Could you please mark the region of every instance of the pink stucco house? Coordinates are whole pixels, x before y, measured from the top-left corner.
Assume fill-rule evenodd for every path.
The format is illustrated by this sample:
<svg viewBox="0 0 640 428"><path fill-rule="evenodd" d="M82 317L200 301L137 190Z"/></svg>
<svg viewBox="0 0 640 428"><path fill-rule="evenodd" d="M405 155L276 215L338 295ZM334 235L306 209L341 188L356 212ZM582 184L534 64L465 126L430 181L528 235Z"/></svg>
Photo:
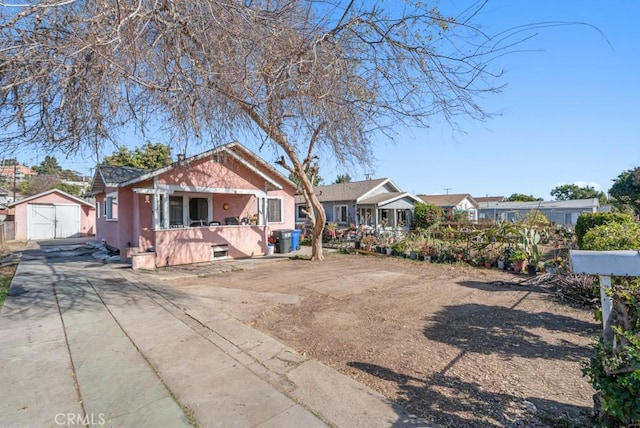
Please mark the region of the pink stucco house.
<svg viewBox="0 0 640 428"><path fill-rule="evenodd" d="M8 207L14 215L15 221L15 240L38 240L89 236L95 234L95 210L93 204L58 189L53 189L31 196L9 204Z"/></svg>
<svg viewBox="0 0 640 428"><path fill-rule="evenodd" d="M256 155L235 141L189 158L182 158L168 166L150 171L127 167L98 166L92 184L91 192L96 198L96 239L120 250L121 261L131 257L133 268L147 268L203 262L225 257L240 258L266 254L268 239L273 230L294 229L294 202L295 184Z"/></svg>

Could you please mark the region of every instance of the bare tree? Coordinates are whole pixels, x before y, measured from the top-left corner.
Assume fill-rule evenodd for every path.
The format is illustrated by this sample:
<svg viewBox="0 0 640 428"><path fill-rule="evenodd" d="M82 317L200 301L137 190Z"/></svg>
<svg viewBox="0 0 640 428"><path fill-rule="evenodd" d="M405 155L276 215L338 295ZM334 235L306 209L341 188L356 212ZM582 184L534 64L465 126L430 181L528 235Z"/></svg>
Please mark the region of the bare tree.
<svg viewBox="0 0 640 428"><path fill-rule="evenodd" d="M485 3L481 1L455 18L444 17L434 8L417 1L389 2L387 7L369 1L257 0L115 0L109 1L45 0L22 6L0 2L0 124L6 132L0 143L6 147L29 143L70 153L88 148L97 150L106 142L115 140L124 127L134 125L140 134L160 126L173 141L223 142L249 132L259 137L274 153L278 164L298 178L313 227L313 259L322 260L321 236L327 216L312 190L319 156L333 157L340 164L370 164L372 138L394 138L400 127L425 126L438 114L453 124L460 115L482 120L489 116L476 102L479 94L498 91L495 81L499 74L488 71L491 61L508 50L519 29L491 38L470 22Z"/></svg>

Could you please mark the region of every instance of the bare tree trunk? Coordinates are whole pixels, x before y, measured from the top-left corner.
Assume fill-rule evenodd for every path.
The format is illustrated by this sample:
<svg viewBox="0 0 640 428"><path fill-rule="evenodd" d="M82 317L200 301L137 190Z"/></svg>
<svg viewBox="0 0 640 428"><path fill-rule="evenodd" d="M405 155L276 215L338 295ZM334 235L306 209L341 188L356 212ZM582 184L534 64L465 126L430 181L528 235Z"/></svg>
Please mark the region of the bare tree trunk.
<svg viewBox="0 0 640 428"><path fill-rule="evenodd" d="M322 248L322 235L326 219L326 215L323 207L313 190L313 173L310 178L308 172L311 168L311 162L314 145L319 129L317 129L309 144L307 157L303 163L285 135L267 124L253 109L243 106L243 110L254 120L279 147L283 149L291 164L288 164L283 156L277 163L298 178L308 209L308 215L312 225L312 253L311 260L315 260L320 261L324 259Z"/></svg>
<svg viewBox="0 0 640 428"><path fill-rule="evenodd" d="M292 149L290 153L285 146L280 145L287 153L295 166L293 172L299 180L300 184L305 200L307 207L308 216L311 222L312 228L312 251L311 260L322 261L324 258L322 244L322 237L326 219L326 215L323 207L313 190L313 178L306 173L302 165L298 160L297 156Z"/></svg>
<svg viewBox="0 0 640 428"><path fill-rule="evenodd" d="M312 191L310 200L307 200L308 205L312 207L316 214L312 223L312 252L311 259L320 261L324 259L322 243L322 237L326 219L326 215L323 206L318 200L315 194Z"/></svg>

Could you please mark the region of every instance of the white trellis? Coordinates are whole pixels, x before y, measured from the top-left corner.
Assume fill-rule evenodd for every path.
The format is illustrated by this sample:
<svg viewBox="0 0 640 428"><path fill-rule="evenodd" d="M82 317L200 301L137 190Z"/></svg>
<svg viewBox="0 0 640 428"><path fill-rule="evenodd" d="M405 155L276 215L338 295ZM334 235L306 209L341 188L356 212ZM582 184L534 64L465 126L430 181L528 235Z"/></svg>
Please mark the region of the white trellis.
<svg viewBox="0 0 640 428"><path fill-rule="evenodd" d="M611 276L640 276L640 250L612 251L600 251L570 250L570 257L571 269L573 273L580 274L598 275L600 279L600 291L602 307L603 328L605 339L611 337L611 315L613 303L611 298L606 293L606 289L611 286Z"/></svg>

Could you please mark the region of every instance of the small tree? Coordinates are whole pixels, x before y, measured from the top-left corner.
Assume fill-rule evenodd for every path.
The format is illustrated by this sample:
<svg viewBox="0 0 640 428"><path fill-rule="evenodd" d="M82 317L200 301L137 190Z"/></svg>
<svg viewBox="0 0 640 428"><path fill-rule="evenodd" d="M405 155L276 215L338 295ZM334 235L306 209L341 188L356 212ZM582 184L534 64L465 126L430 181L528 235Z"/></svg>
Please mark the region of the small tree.
<svg viewBox="0 0 640 428"><path fill-rule="evenodd" d="M574 184L566 184L555 187L550 194L552 196L557 200L561 201L581 199L586 199L597 198L601 204L607 204L607 197L605 193L597 190L591 186L585 186L581 187Z"/></svg>
<svg viewBox="0 0 640 428"><path fill-rule="evenodd" d="M117 151L110 156L106 156L102 162L108 165L119 166L127 166L144 169L155 169L168 165L172 162L171 155L171 148L165 144L159 143L152 144L151 142L147 142L144 146L135 148L133 151L124 146L120 146Z"/></svg>
<svg viewBox="0 0 640 428"><path fill-rule="evenodd" d="M46 155L43 161L39 165L32 168L37 174L42 175L57 175L61 173L63 169L58 163L57 159L55 157Z"/></svg>
<svg viewBox="0 0 640 428"><path fill-rule="evenodd" d="M348 183L352 181L352 179L350 175L349 174L346 174L342 175L338 175L334 183L336 184L343 183Z"/></svg>
<svg viewBox="0 0 640 428"><path fill-rule="evenodd" d="M609 191L613 204L622 211L624 211L624 207L628 206L632 208L636 214L640 212L640 167L633 168L635 169L625 171L616 178L613 185Z"/></svg>
<svg viewBox="0 0 640 428"><path fill-rule="evenodd" d="M443 219L443 210L439 207L435 205L422 202L419 202L414 205L413 222L414 222L413 227L416 228L427 228L431 227L435 225Z"/></svg>
<svg viewBox="0 0 640 428"><path fill-rule="evenodd" d="M44 192L58 187L62 182L61 178L56 175L37 175L24 180L20 182L18 186L18 190L25 195L29 196Z"/></svg>
<svg viewBox="0 0 640 428"><path fill-rule="evenodd" d="M528 202L543 201L543 199L541 198L537 198L531 195L527 195L519 193L515 193L505 199L507 200L505 201L514 202Z"/></svg>

